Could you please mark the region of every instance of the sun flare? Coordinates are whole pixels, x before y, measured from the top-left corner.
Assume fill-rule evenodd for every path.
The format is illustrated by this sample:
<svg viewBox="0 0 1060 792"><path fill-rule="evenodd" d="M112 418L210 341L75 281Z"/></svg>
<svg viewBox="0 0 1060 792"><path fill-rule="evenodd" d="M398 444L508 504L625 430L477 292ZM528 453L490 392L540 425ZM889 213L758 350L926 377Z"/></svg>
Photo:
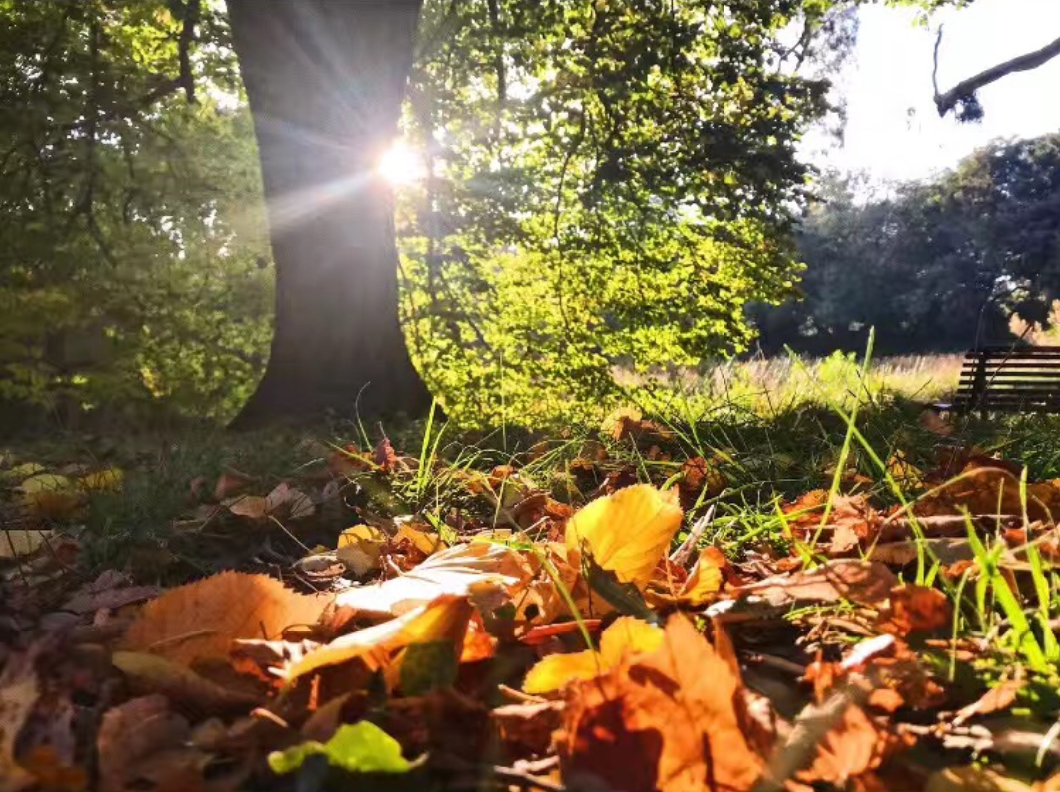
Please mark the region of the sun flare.
<svg viewBox="0 0 1060 792"><path fill-rule="evenodd" d="M396 186L412 184L422 180L426 175L426 167L422 152L409 147L404 141L398 140L381 156L376 166L376 172L390 184Z"/></svg>

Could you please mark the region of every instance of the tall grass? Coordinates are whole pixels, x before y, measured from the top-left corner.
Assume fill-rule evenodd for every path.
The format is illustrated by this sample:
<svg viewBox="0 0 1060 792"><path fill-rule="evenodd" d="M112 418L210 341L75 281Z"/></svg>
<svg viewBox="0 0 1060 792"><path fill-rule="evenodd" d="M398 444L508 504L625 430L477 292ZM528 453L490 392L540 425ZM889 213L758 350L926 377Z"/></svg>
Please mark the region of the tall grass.
<svg viewBox="0 0 1060 792"><path fill-rule="evenodd" d="M746 413L768 418L801 407L836 405L851 409L857 404L881 404L897 398L928 403L949 397L956 388L963 358L959 355L904 356L879 359L868 372L863 372L854 353L836 352L825 358L794 360L788 357L764 358L706 364L699 367L642 375L626 370L615 371L616 380L647 410L658 413L672 413L678 405L690 415L729 414Z"/></svg>

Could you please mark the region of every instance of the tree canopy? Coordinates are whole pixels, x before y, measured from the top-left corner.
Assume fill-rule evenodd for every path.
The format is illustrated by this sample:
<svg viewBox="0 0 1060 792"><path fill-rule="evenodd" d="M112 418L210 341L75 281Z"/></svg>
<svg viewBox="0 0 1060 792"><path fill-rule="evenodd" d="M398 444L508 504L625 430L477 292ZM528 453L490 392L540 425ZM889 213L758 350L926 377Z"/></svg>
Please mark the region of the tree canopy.
<svg viewBox="0 0 1060 792"><path fill-rule="evenodd" d="M483 418L555 416L582 404L596 407L616 394L615 371L680 365L749 348L754 332L743 310L748 302L778 302L793 293L801 270L792 234L811 190L811 172L796 154L801 135L830 111L828 65L854 41L858 0L619 0L535 2L524 0L427 0L420 16L403 122L407 136L424 147L428 178L398 193L398 233L401 252L401 318L417 368L451 413ZM228 417L249 393L267 356L273 288L254 138L228 16L221 3L201 0L104 0L28 3L0 1L0 71L5 99L0 116L0 198L6 246L0 269L1 328L0 395L9 400L89 407L134 402ZM375 285L342 247L329 271L345 271L341 284L314 277L295 300L292 273L309 273L311 245L280 259L279 303L291 318L314 315L318 332L302 344L287 330L283 359L305 358L273 379L281 391L310 393L336 384L306 376L307 367L351 372L368 354L350 343L390 324L391 287ZM342 36L343 24L291 27L292 50L320 75L316 91L342 90L341 81L328 81L314 35ZM312 403L354 405L360 376L380 380L399 353L387 347L372 371L340 378L355 389ZM320 146L325 112L309 110L300 135ZM338 221L325 234L303 227L323 255L344 229ZM386 249L386 204L378 202L380 235L375 247ZM350 46L350 65L366 57L363 43ZM922 9L947 6L946 0L922 0ZM356 328L342 317L364 314Z"/></svg>

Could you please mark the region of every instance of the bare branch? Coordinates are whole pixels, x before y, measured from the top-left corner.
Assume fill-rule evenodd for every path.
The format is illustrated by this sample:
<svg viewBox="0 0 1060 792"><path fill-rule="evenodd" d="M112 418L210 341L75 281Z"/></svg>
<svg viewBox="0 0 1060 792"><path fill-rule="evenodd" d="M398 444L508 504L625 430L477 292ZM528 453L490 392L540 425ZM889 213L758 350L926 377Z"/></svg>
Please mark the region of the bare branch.
<svg viewBox="0 0 1060 792"><path fill-rule="evenodd" d="M945 116L964 100L974 95L976 91L1010 74L1034 69L1060 55L1060 37L1041 49L1017 57L999 64L959 83L951 89L941 94L936 90L934 100L940 116ZM939 47L936 42L936 55Z"/></svg>

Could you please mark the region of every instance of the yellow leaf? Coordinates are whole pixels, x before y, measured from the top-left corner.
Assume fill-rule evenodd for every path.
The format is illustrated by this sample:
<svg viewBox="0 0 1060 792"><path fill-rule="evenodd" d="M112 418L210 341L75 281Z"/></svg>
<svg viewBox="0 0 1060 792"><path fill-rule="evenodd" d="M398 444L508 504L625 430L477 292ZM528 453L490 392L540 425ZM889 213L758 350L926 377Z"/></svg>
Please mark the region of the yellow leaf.
<svg viewBox="0 0 1060 792"><path fill-rule="evenodd" d="M465 596L442 596L428 604L417 608L387 622L342 636L311 652L287 669L286 676L289 683L301 677L330 666L339 665L361 659L372 670L391 666L394 653L407 646L418 643L452 642L455 654L459 652L473 609Z"/></svg>
<svg viewBox="0 0 1060 792"><path fill-rule="evenodd" d="M123 470L113 467L83 476L78 480L78 485L82 490L90 492L117 492L121 490L123 482Z"/></svg>
<svg viewBox="0 0 1060 792"><path fill-rule="evenodd" d="M42 473L31 477L22 482L21 487L24 505L33 516L44 519L61 519L72 516L79 507L82 497L71 480L64 476L54 474Z"/></svg>
<svg viewBox="0 0 1060 792"><path fill-rule="evenodd" d="M566 525L566 542L568 549L579 550L586 544L598 566L615 573L621 583L631 582L642 589L651 579L656 566L664 556L683 519L683 514L674 491L662 492L650 485L644 484L622 489L611 495L597 499L576 513Z"/></svg>
<svg viewBox="0 0 1060 792"><path fill-rule="evenodd" d="M41 464L33 462L28 462L20 464L0 473L0 481L7 483L19 482L36 475L45 472L46 468Z"/></svg>
<svg viewBox="0 0 1060 792"><path fill-rule="evenodd" d="M367 525L357 525L343 531L338 538L336 555L354 575L360 577L379 569L382 552L388 541L385 533L378 529Z"/></svg>
<svg viewBox="0 0 1060 792"><path fill-rule="evenodd" d="M680 590L675 592L662 575L657 576L650 585L646 593L646 598L650 605L677 605L689 607L699 607L712 601L723 585L723 575L722 570L725 565L724 555L717 548L708 547L701 550L699 558Z"/></svg>
<svg viewBox="0 0 1060 792"><path fill-rule="evenodd" d="M405 539L421 552L428 556L446 547L439 534L432 531L423 530L413 525L405 523L400 526L395 538L395 542Z"/></svg>
<svg viewBox="0 0 1060 792"><path fill-rule="evenodd" d="M617 666L630 656L656 651L662 644L664 633L660 628L633 617L626 616L618 619L604 631L600 638L600 651L588 650L574 653L549 655L541 660L528 672L523 686L526 693L537 694L553 692L576 680L590 679L604 673Z"/></svg>

